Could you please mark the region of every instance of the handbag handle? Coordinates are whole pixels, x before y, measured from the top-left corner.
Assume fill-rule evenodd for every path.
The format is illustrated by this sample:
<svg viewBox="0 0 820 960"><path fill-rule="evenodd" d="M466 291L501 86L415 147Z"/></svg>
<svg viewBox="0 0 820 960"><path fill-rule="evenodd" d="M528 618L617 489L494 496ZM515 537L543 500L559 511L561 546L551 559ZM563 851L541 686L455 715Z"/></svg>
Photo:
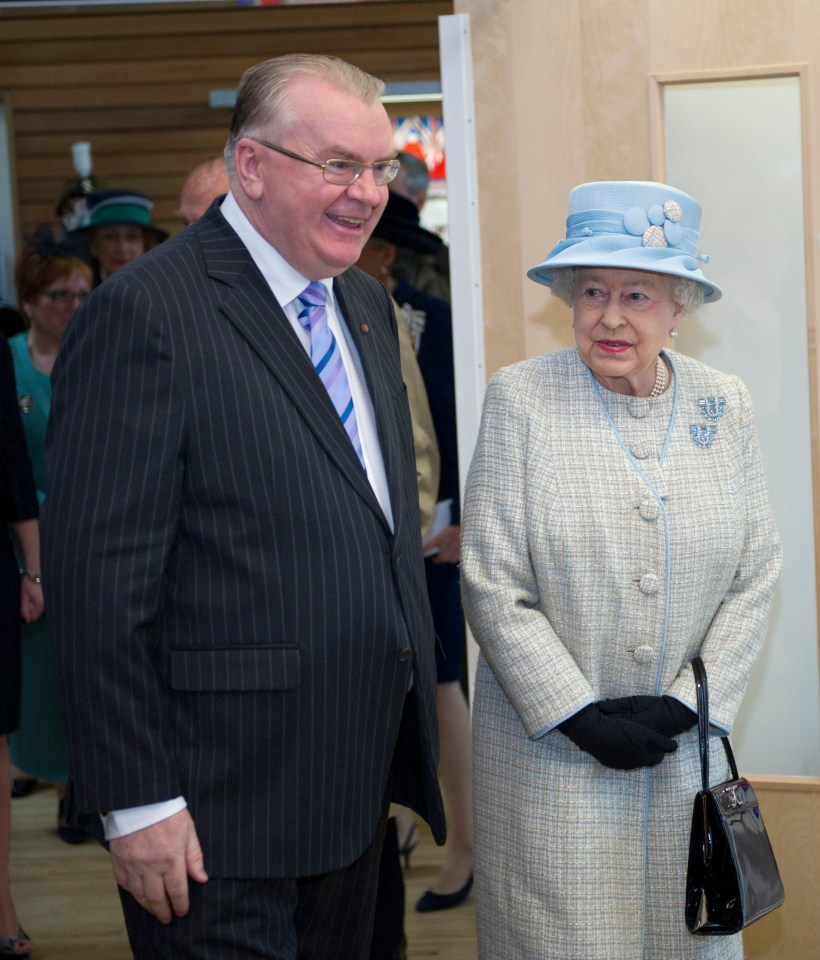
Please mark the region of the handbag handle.
<svg viewBox="0 0 820 960"><path fill-rule="evenodd" d="M693 657L692 666L696 689L698 721L699 743L702 777L702 788L705 793L709 788L709 752L708 747L709 731L709 711L708 688L706 670L700 655ZM735 760L728 736L722 736L721 738L730 768L733 780L739 779Z"/></svg>

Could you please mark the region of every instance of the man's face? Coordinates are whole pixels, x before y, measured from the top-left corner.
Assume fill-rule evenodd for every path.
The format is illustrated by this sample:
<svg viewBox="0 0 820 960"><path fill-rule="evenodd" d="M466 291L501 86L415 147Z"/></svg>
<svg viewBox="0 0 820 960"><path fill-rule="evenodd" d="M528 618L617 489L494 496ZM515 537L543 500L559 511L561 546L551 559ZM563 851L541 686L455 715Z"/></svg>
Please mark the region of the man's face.
<svg viewBox="0 0 820 960"><path fill-rule="evenodd" d="M383 212L388 196L387 186L376 187L371 171L366 168L356 182L346 186L325 182L322 169L278 153L254 141L241 140L255 147L262 194L246 212L261 234L266 237L290 265L310 281L338 275L358 260L364 245ZM298 78L290 86L290 105L295 120L280 138L259 134L291 152L318 162L334 159L353 159L368 164L393 157L391 124L381 103L368 103L317 78Z"/></svg>
<svg viewBox="0 0 820 960"><path fill-rule="evenodd" d="M216 197L227 193L229 189L228 177L221 162L216 169L198 170L191 173L185 181L181 190L177 215L185 227L199 220Z"/></svg>
<svg viewBox="0 0 820 960"><path fill-rule="evenodd" d="M199 220L210 204L214 197L206 188L211 185L191 178L184 184L181 193L177 215L185 227L189 226Z"/></svg>

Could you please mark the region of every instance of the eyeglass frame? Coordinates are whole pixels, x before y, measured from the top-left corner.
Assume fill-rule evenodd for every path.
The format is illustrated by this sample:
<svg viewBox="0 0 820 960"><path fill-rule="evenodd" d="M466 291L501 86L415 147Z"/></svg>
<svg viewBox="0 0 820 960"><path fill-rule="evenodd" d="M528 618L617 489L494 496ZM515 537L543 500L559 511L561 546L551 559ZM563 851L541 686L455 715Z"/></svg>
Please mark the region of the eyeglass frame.
<svg viewBox="0 0 820 960"><path fill-rule="evenodd" d="M302 162L321 168L324 181L336 185L350 186L358 181L365 169L370 169L373 174L374 180L377 186L386 186L396 178L402 162L396 158L389 160L378 161L374 164L366 164L360 161L348 158L330 158L323 162L313 160L295 153L261 138L250 137L255 141L268 148L283 155ZM355 170L353 178L349 181L332 180L328 179L328 167L335 163L350 164ZM385 169L390 175L380 184L376 179L376 169Z"/></svg>
<svg viewBox="0 0 820 960"><path fill-rule="evenodd" d="M58 303L62 305L68 305L75 299L81 304L91 292L89 290L77 291L72 291L64 289L57 289L55 290L45 290L40 292L38 296L43 297L54 303Z"/></svg>

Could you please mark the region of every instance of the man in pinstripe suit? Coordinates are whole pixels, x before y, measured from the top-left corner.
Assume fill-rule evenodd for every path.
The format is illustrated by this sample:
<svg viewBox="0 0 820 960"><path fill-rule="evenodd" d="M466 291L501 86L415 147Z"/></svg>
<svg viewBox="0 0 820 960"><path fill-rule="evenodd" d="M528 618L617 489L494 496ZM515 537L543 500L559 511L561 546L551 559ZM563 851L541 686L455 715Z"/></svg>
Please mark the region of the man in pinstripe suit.
<svg viewBox="0 0 820 960"><path fill-rule="evenodd" d="M45 513L45 575L70 726L74 816L102 814L135 957L144 958L345 958L367 957L380 846L390 798L416 808L443 841L444 822L436 775L435 674L433 640L422 569L412 437L391 305L383 287L352 267L385 205L394 154L379 81L334 58L294 55L258 64L243 75L226 153L232 191L193 226L106 281L72 322L55 369L49 460L50 491ZM316 310L320 312L350 400L342 412L311 347Z"/></svg>

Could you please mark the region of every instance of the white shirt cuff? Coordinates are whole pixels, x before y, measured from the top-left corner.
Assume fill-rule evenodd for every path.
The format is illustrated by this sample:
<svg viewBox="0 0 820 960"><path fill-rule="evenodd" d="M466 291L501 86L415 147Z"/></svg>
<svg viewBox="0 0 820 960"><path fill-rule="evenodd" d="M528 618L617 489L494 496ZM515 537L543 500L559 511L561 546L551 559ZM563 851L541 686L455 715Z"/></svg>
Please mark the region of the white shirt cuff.
<svg viewBox="0 0 820 960"><path fill-rule="evenodd" d="M158 802L137 807L111 811L101 815L106 840L117 839L162 821L188 806L183 796L171 800Z"/></svg>

